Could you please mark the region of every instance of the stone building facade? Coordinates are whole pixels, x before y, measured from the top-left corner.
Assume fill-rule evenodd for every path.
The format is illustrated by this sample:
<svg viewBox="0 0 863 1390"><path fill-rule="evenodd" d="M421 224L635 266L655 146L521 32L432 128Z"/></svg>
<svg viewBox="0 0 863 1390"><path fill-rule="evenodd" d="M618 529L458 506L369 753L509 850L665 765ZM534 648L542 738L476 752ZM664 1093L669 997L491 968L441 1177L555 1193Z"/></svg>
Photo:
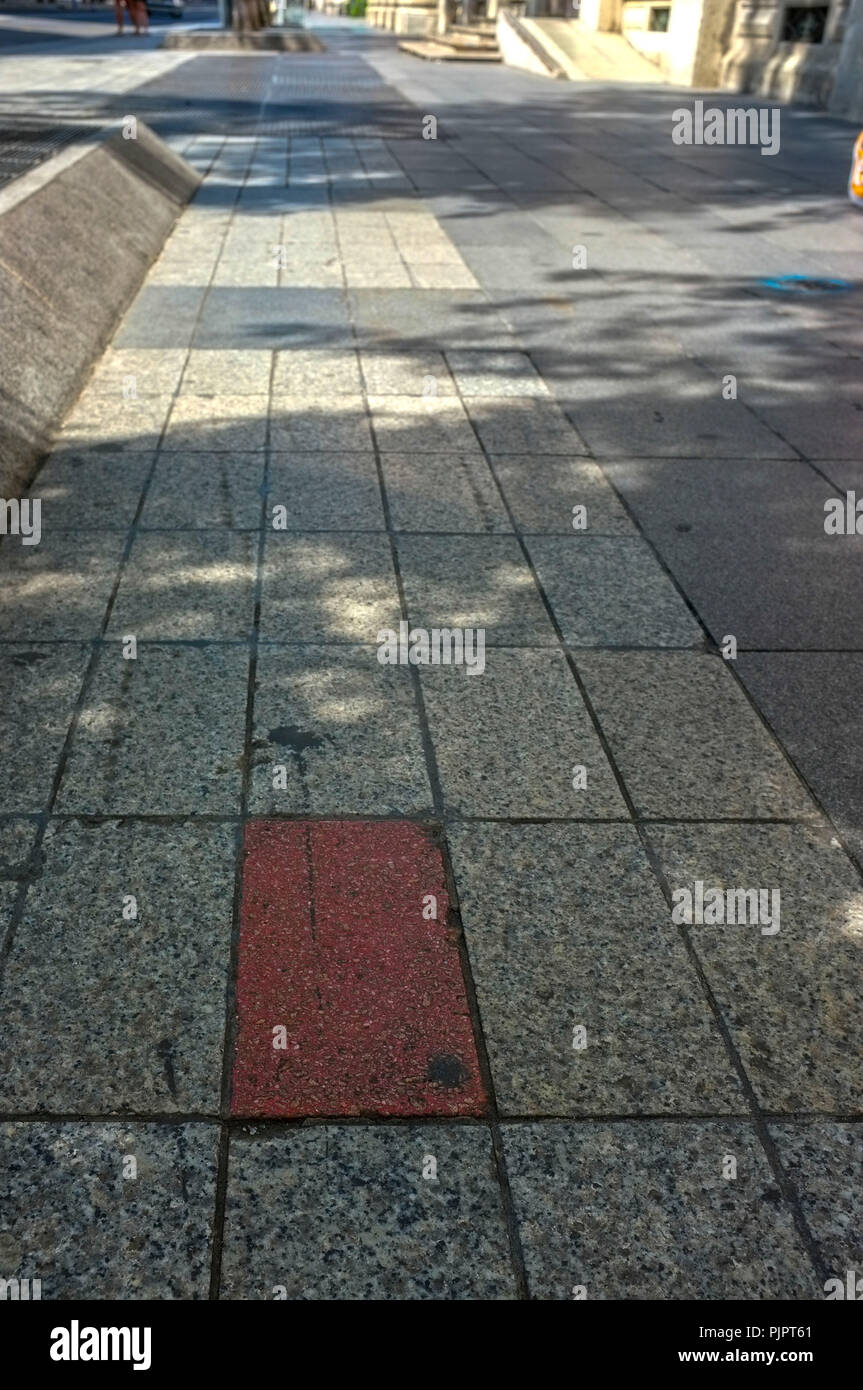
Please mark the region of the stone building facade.
<svg viewBox="0 0 863 1390"><path fill-rule="evenodd" d="M799 102L863 123L863 0L580 0L577 18L569 21L584 30L615 32L658 67L664 78L674 85L748 92L780 102ZM432 35L438 24L438 0L375 0L366 11L370 22L403 35ZM515 12L538 18L571 14L572 0L516 0ZM471 12L477 18L494 19L500 0L473 0Z"/></svg>

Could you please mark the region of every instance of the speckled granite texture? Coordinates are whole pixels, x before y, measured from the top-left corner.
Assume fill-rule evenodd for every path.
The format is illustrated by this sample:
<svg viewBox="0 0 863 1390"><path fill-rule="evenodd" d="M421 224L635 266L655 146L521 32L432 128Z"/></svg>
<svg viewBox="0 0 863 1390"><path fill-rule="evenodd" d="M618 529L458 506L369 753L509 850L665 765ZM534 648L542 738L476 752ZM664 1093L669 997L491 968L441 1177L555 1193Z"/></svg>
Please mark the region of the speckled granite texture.
<svg viewBox="0 0 863 1390"><path fill-rule="evenodd" d="M810 1301L863 1262L860 548L863 537L825 535L824 499L863 486L860 435L861 292L773 296L756 282L792 259L823 274L859 278L860 211L842 208L851 137L812 112L771 160L750 149L672 147L665 90L553 83L502 65L420 64L370 28L309 15L328 31L328 51L296 59L198 56L146 101L170 112L171 140L203 180L61 431L31 491L42 507L40 544L0 538L0 1278L40 1278L44 1299L441 1300ZM402 624L406 634L469 628L483 633L484 668L380 660ZM673 921L676 894L706 890L734 902L778 894L776 920ZM444 139L420 139L423 112L440 112Z"/></svg>

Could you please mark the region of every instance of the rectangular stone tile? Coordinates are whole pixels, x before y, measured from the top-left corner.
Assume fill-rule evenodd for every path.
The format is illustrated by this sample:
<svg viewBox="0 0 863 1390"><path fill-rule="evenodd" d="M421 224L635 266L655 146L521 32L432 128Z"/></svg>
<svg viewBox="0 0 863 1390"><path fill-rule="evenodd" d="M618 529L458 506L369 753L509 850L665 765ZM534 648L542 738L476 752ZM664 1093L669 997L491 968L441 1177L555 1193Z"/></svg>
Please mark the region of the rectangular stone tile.
<svg viewBox="0 0 863 1390"><path fill-rule="evenodd" d="M692 385L682 377L677 387L669 383L616 392L613 398L587 400L572 392L571 414L591 450L597 455L612 457L757 458L791 459L795 453L779 435L758 420L741 400L722 400L721 380L705 377Z"/></svg>
<svg viewBox="0 0 863 1390"><path fill-rule="evenodd" d="M174 267L187 266L187 283L207 283L221 252L230 224L231 210L226 207L223 216L212 215L191 220L184 215L170 235L147 277L147 283L160 283L162 278L159 273L165 266ZM201 271L206 272L202 279Z"/></svg>
<svg viewBox="0 0 863 1390"><path fill-rule="evenodd" d="M561 273L570 274L571 253L562 255L559 250L534 255L521 238L520 255L514 256L512 246L463 245L464 257L480 284L492 299L498 298L505 302L507 318L518 333L518 338L498 345L502 349L526 346L535 351L547 345L550 330L559 329L561 319L570 305L560 294L555 280ZM477 336L473 345L483 340Z"/></svg>
<svg viewBox="0 0 863 1390"><path fill-rule="evenodd" d="M187 349L183 347L170 349L140 349L111 347L102 357L88 384L88 396L99 395L121 401L131 394L140 397L173 395L177 389L186 359Z"/></svg>
<svg viewBox="0 0 863 1390"><path fill-rule="evenodd" d="M399 211L391 211L386 214L386 223L398 245L408 247L418 245L439 244L446 248L449 254L458 254L455 248L436 217L421 204L414 210L405 208Z"/></svg>
<svg viewBox="0 0 863 1390"><path fill-rule="evenodd" d="M367 255L359 248L355 248L353 256L349 251L343 251L343 267L345 283L349 289L401 289L410 288L413 282L403 263L397 259L393 261L383 260L377 263L373 257Z"/></svg>
<svg viewBox="0 0 863 1390"><path fill-rule="evenodd" d="M571 672L560 652L495 648L486 654L486 669L480 677L455 668L421 668L423 695L447 810L452 815L488 817L541 816L553 818L626 816L625 806ZM575 766L586 769L586 785L578 790L573 787Z"/></svg>
<svg viewBox="0 0 863 1390"><path fill-rule="evenodd" d="M141 529L257 529L261 520L265 456L262 451L246 453L223 452L186 454L171 452L161 454L155 468L139 523Z"/></svg>
<svg viewBox="0 0 863 1390"><path fill-rule="evenodd" d="M275 451L364 451L372 448L372 440L364 401L360 395L353 396L344 394L335 396L321 395L316 396L302 395L273 396L271 410L271 445Z"/></svg>
<svg viewBox="0 0 863 1390"><path fill-rule="evenodd" d="M273 454L270 458L266 512L269 524L275 529L274 521L278 519L278 529L291 531L338 530L350 531L385 530L385 522L374 454L370 451L365 453ZM273 510L284 506L287 515L275 518Z"/></svg>
<svg viewBox="0 0 863 1390"><path fill-rule="evenodd" d="M399 251L412 272L437 269L442 272L467 272L467 268L459 252L446 235L438 228L428 232L419 233L399 229L396 234ZM470 281L465 283L471 287L476 287L476 283L471 276ZM452 288L463 287L454 283ZM431 289L439 286L429 285Z"/></svg>
<svg viewBox="0 0 863 1390"><path fill-rule="evenodd" d="M589 459L559 455L494 454L491 462L518 528L524 533L553 533L601 535L635 535L635 527L597 465Z"/></svg>
<svg viewBox="0 0 863 1390"><path fill-rule="evenodd" d="M378 1127L355 1125L301 1128L282 1135L232 1138L222 1271L222 1298L234 1299L467 1300L516 1298L489 1132L485 1126Z"/></svg>
<svg viewBox="0 0 863 1390"><path fill-rule="evenodd" d="M464 350L447 353L448 360L459 390L464 397L487 397L510 396L549 397L550 393L527 355L520 352L488 352L481 350Z"/></svg>
<svg viewBox="0 0 863 1390"><path fill-rule="evenodd" d="M24 545L18 536L7 537L0 549L0 636L20 641L55 639L91 639L99 634L108 602L117 576L125 542L125 534L117 532L46 532L44 515L42 540L36 545Z"/></svg>
<svg viewBox="0 0 863 1390"><path fill-rule="evenodd" d="M373 657L379 630L385 628L397 629L401 614L389 540L382 536L351 534L322 536L289 534L267 531L261 606L261 633L265 638L296 642L366 643Z"/></svg>
<svg viewBox="0 0 863 1390"><path fill-rule="evenodd" d="M859 738L860 692L863 687L863 652L770 652L766 653L740 653L738 667L742 681L807 782L863 865L863 747Z"/></svg>
<svg viewBox="0 0 863 1390"><path fill-rule="evenodd" d="M463 263L443 262L427 262L410 259L406 261L410 272L410 277L415 286L421 290L479 290L479 283L467 266Z"/></svg>
<svg viewBox="0 0 863 1390"><path fill-rule="evenodd" d="M337 261L337 243L335 242L330 204L331 185L329 185L325 167L321 164L316 168L301 169L298 174L290 173L287 189L282 190L284 208L287 215L284 223L283 240L290 248L290 229L295 219L317 218L322 225L326 222L326 232L304 233L305 244L315 244L320 239L323 253L327 253ZM302 250L303 242L302 236L299 242Z"/></svg>
<svg viewBox="0 0 863 1390"><path fill-rule="evenodd" d="M429 348L439 351L452 348L473 347L479 340L487 349L514 347L511 330L502 316L492 307L484 293L478 290L399 290L351 289L348 293L355 333L361 350L377 347L403 348L407 342L414 348Z"/></svg>
<svg viewBox="0 0 863 1390"><path fill-rule="evenodd" d="M150 270L144 288L150 292L167 288L198 287L202 295L211 282L218 255L218 247L203 248L199 247L174 249L169 244Z"/></svg>
<svg viewBox="0 0 863 1390"><path fill-rule="evenodd" d="M335 220L326 203L325 195L321 210L292 208L285 218L282 235L284 243L289 250L298 247L302 250L309 250L317 246L325 246L328 250L337 248ZM320 164L314 167L304 166L304 183L325 181L326 177ZM290 202L290 195L286 195L286 202ZM294 157L294 152L292 147L292 164Z"/></svg>
<svg viewBox="0 0 863 1390"><path fill-rule="evenodd" d="M0 764L0 804L4 811L41 812L47 802L91 651L82 644L49 645L42 647L21 643L0 646L0 744L11 751Z"/></svg>
<svg viewBox="0 0 863 1390"><path fill-rule="evenodd" d="M853 1270L857 1286L854 1295L859 1300L863 1258L863 1215L859 1177L863 1149L861 1145L862 1134L859 1124L832 1122L826 1119L786 1122L769 1121L768 1128L776 1144L783 1165L797 1191L805 1218L817 1243L830 1278L841 1280L842 1292L835 1285L824 1290L823 1297L848 1298L848 1272Z"/></svg>
<svg viewBox="0 0 863 1390"><path fill-rule="evenodd" d="M58 436L58 446L78 452L98 448L109 448L114 453L153 451L157 448L173 400L172 396L111 397L85 392L67 417Z"/></svg>
<svg viewBox="0 0 863 1390"><path fill-rule="evenodd" d="M863 446L857 450L858 457L852 460L827 460L819 462L819 468L825 475L831 479L837 490L843 492L854 491L859 499L863 494L863 460L859 457L863 452Z"/></svg>
<svg viewBox="0 0 863 1390"><path fill-rule="evenodd" d="M507 532L511 529L500 492L482 454L478 452L464 454L447 452L435 455L408 453L381 453L381 460L392 524L395 530L422 532Z"/></svg>
<svg viewBox="0 0 863 1390"><path fill-rule="evenodd" d="M505 1157L531 1294L537 1300L570 1300L574 1298L633 1300L809 1300L820 1296L815 1273L750 1123L730 1120L683 1122L661 1121L504 1126ZM737 1178L723 1177L727 1155L737 1160Z"/></svg>
<svg viewBox="0 0 863 1390"><path fill-rule="evenodd" d="M192 273L196 267L212 269L226 243L225 238L230 235L232 209L227 205L223 210L223 215L212 214L194 219L184 215L171 234L153 268L155 271L163 262L176 263L184 262L190 267L189 282L194 282L197 277Z"/></svg>
<svg viewBox="0 0 863 1390"><path fill-rule="evenodd" d="M279 265L272 249L264 245L256 246L243 253L236 252L232 255L221 257L214 270L211 283L213 289L238 288L276 288L279 283Z"/></svg>
<svg viewBox="0 0 863 1390"><path fill-rule="evenodd" d="M449 927L449 901L441 850L428 829L406 820L257 820L246 825L237 981L237 1038L233 1067L231 1109L234 1115L251 1117L481 1115L487 1110L457 941ZM273 1019L284 1027L284 1047L275 1045ZM434 918L424 908L430 899L436 904Z"/></svg>
<svg viewBox="0 0 863 1390"><path fill-rule="evenodd" d="M42 530L47 533L59 530L112 529L126 530L133 522L145 482L149 475L154 456L152 452L115 454L111 451L71 451L60 449L51 455L39 472L29 492L31 497L40 499Z"/></svg>
<svg viewBox="0 0 863 1390"><path fill-rule="evenodd" d="M72 745L56 807L63 812L149 814L236 814L239 807L249 653L244 646L177 647L139 646L136 660L123 659L119 641L100 652Z"/></svg>
<svg viewBox="0 0 863 1390"><path fill-rule="evenodd" d="M770 737L720 657L704 653L586 653L577 660L588 694L639 814L660 818L784 817L814 813L815 808L774 741Z"/></svg>
<svg viewBox="0 0 863 1390"><path fill-rule="evenodd" d="M278 284L278 269L281 219L277 217L271 221L267 220L260 226L257 219L245 218L239 223L235 220L225 239L220 257L213 276L213 284L227 284L274 285ZM232 280L234 273L239 278Z"/></svg>
<svg viewBox="0 0 863 1390"><path fill-rule="evenodd" d="M269 393L273 353L267 350L194 350L190 351L180 388L182 395L230 397L251 396L266 397Z"/></svg>
<svg viewBox="0 0 863 1390"><path fill-rule="evenodd" d="M369 407L377 441L380 449L395 452L421 452L426 453L479 451L475 435L461 403L454 397L420 396L369 395Z"/></svg>
<svg viewBox="0 0 863 1390"><path fill-rule="evenodd" d="M114 1111L218 1111L236 849L234 826L53 822L45 832L42 874L30 887L6 967L1 993L3 1021L0 1027L0 1102L4 1110L103 1113ZM136 919L124 920L129 895L135 898Z"/></svg>
<svg viewBox="0 0 863 1390"><path fill-rule="evenodd" d="M248 638L254 619L254 587L258 542L256 534L216 531L177 533L138 533L126 563L109 624L108 635L119 639L133 634L139 641Z"/></svg>
<svg viewBox="0 0 863 1390"><path fill-rule="evenodd" d="M256 150L247 178L240 192L236 212L225 238L223 253L231 258L271 251L273 245L281 240L283 220L280 208L267 213L266 207L279 200L270 197L272 183L282 184L281 178L271 179L269 162L262 157L260 150Z"/></svg>
<svg viewBox="0 0 863 1390"><path fill-rule="evenodd" d="M743 1105L720 1033L679 935L668 928L667 906L633 827L622 825L470 825L451 826L448 833L467 943L498 1104L503 1115L703 1111L728 1112Z"/></svg>
<svg viewBox="0 0 863 1390"><path fill-rule="evenodd" d="M431 350L415 350L407 348L401 351L362 351L361 361L366 387L370 397L393 396L456 396L456 389L442 353Z"/></svg>
<svg viewBox="0 0 863 1390"><path fill-rule="evenodd" d="M586 446L573 426L555 402L528 397L498 396L485 397L471 396L466 398L466 407L484 447L489 453L574 454L587 452Z"/></svg>
<svg viewBox="0 0 863 1390"><path fill-rule="evenodd" d="M163 451L187 451L208 452L217 451L242 452L260 450L265 447L267 431L268 397L263 395L210 396L179 396L174 403L163 444Z"/></svg>
<svg viewBox="0 0 863 1390"><path fill-rule="evenodd" d="M281 350L293 347L310 347L322 344L333 346L352 347L353 337L345 293L340 289L283 287L274 288L214 287L208 294L194 337L194 347L236 349L243 347Z"/></svg>
<svg viewBox="0 0 863 1390"><path fill-rule="evenodd" d="M485 629L485 645L554 645L557 639L532 575L516 540L511 537L447 537L402 535L398 541L399 561L411 624L427 628L476 627Z"/></svg>
<svg viewBox="0 0 863 1390"><path fill-rule="evenodd" d="M836 362L832 367L826 391L810 382L807 391L789 390L782 381L771 380L766 387L741 383L742 393L770 428L777 431L808 459L858 459L860 454L859 389L859 361L852 359L846 363Z"/></svg>
<svg viewBox="0 0 863 1390"><path fill-rule="evenodd" d="M42 1300L207 1299L209 1283L210 1247L218 1152L218 1126L203 1124L149 1125L131 1121L124 1123L36 1122L0 1123L0 1241L5 1278L40 1279ZM135 1159L137 1177L129 1179L130 1159Z"/></svg>
<svg viewBox="0 0 863 1390"><path fill-rule="evenodd" d="M384 246L394 250L394 240L386 217L381 210L359 209L338 209L334 215L340 241L355 245L364 242L373 247ZM344 150L348 161L344 171L347 180L352 181L359 169L353 150ZM326 146L327 160L331 173L335 168L336 152L333 140L328 140Z"/></svg>
<svg viewBox="0 0 863 1390"><path fill-rule="evenodd" d="M176 285L145 284L121 324L111 344L115 348L173 350L190 343L195 332L204 297L207 293L206 282L190 285L184 277L184 283Z"/></svg>
<svg viewBox="0 0 863 1390"><path fill-rule="evenodd" d="M825 534L825 503L837 492L804 461L760 462L745 458L738 460L693 459L616 462L608 465L609 476L622 492L643 529L691 599L718 643L727 632L735 635L740 648L859 648L860 640L859 612L863 606L863 572L859 563L860 537Z"/></svg>
<svg viewBox="0 0 863 1390"><path fill-rule="evenodd" d="M850 1041L858 1029L861 974L859 940L863 911L863 893L858 874L835 840L806 826L653 826L649 832L672 892L686 888L694 895L699 880L707 890L765 890L770 921L692 925L688 931L762 1106L769 1111L849 1111L859 1109L863 1095L863 1062ZM772 890L778 890L779 923L772 911Z"/></svg>
<svg viewBox="0 0 863 1390"><path fill-rule="evenodd" d="M255 731L251 808L255 814L330 814L407 815L428 812L432 803L411 676L408 668L379 665L373 647L277 647L263 642L259 653L254 713Z"/></svg>
<svg viewBox="0 0 863 1390"><path fill-rule="evenodd" d="M314 253L307 252L301 255L294 255L289 251L287 259L279 264L279 285L281 289L342 291L344 286L344 278L340 261L336 250L332 250L328 255L325 249L316 249ZM339 340L348 336L346 332L338 335Z"/></svg>
<svg viewBox="0 0 863 1390"><path fill-rule="evenodd" d="M595 537L574 534L569 537L533 537L528 542L528 549L542 586L567 643L572 646L630 646L657 647L702 646L703 632L644 541L637 537L627 538Z"/></svg>
<svg viewBox="0 0 863 1390"><path fill-rule="evenodd" d="M273 379L273 395L277 397L286 396L319 398L325 395L348 396L360 396L362 388L357 353L353 348L332 348L321 347L299 348L277 353Z"/></svg>

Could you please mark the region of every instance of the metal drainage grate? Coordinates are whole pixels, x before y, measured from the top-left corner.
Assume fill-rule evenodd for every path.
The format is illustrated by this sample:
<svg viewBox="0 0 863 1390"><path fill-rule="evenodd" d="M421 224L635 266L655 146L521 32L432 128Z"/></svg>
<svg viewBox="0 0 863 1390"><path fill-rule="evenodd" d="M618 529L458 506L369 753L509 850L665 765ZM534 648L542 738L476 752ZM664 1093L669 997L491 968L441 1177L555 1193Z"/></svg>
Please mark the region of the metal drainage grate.
<svg viewBox="0 0 863 1390"><path fill-rule="evenodd" d="M51 157L67 144L92 131L90 126L79 125L46 128L38 125L30 125L24 119L11 123L0 113L0 187L6 185Z"/></svg>

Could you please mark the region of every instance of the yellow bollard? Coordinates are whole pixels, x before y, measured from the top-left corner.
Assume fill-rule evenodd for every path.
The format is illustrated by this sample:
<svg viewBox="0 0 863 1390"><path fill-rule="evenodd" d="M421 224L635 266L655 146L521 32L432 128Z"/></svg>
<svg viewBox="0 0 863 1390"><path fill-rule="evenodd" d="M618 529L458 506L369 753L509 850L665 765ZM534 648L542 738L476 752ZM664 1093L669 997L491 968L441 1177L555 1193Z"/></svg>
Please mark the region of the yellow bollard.
<svg viewBox="0 0 863 1390"><path fill-rule="evenodd" d="M863 132L861 132L855 143L849 180L848 189L849 199L863 207Z"/></svg>

